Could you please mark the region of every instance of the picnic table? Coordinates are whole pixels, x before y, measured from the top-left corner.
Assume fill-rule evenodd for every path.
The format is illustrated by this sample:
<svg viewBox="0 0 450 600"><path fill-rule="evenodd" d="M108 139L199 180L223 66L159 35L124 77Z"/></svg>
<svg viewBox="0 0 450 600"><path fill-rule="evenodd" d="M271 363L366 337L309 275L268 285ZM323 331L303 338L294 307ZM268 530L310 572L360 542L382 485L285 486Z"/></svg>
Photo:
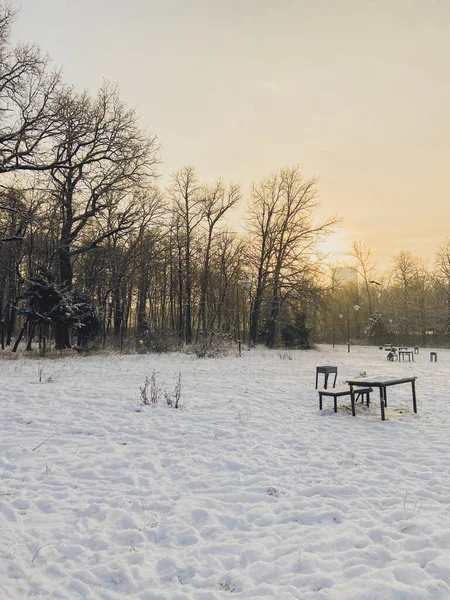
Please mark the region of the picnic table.
<svg viewBox="0 0 450 600"><path fill-rule="evenodd" d="M408 357L408 361L411 362L411 359L414 363L414 351L405 349L400 349L399 347L398 352L398 361L402 360L403 361L404 361L406 356Z"/></svg>
<svg viewBox="0 0 450 600"><path fill-rule="evenodd" d="M413 407L414 413L417 413L417 406L415 384L417 378L416 376L403 378L394 378L387 376L378 376L374 377L366 377L347 380L347 383L350 387L352 398L352 406L354 403L355 388L362 387L368 387L379 388L380 398L381 419L385 421L385 407L387 407L387 387L408 383L411 383Z"/></svg>

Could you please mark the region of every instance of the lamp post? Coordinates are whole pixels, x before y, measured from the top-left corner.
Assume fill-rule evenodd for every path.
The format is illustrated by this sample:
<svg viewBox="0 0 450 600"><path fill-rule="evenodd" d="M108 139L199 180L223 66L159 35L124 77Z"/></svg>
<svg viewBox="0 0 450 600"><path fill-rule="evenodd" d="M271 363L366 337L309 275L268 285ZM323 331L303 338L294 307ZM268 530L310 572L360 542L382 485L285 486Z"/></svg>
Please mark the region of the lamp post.
<svg viewBox="0 0 450 600"><path fill-rule="evenodd" d="M359 340L360 333L359 326L359 321L358 312L360 308L360 306L358 305L354 305L355 315L356 334L356 339Z"/></svg>
<svg viewBox="0 0 450 600"><path fill-rule="evenodd" d="M236 288L236 300L237 318L236 327L237 331L238 353L240 357L241 355L241 339L240 318L240 306L239 289L239 285L237 285Z"/></svg>
<svg viewBox="0 0 450 600"><path fill-rule="evenodd" d="M349 309L349 305L347 305L347 337L348 353L350 353L350 316L349 318L350 313ZM356 315L360 307L359 305L354 305L354 308Z"/></svg>
<svg viewBox="0 0 450 600"><path fill-rule="evenodd" d="M332 324L333 328L333 335L332 344L333 350L335 347L336 329L336 315L334 309L333 312L333 320Z"/></svg>

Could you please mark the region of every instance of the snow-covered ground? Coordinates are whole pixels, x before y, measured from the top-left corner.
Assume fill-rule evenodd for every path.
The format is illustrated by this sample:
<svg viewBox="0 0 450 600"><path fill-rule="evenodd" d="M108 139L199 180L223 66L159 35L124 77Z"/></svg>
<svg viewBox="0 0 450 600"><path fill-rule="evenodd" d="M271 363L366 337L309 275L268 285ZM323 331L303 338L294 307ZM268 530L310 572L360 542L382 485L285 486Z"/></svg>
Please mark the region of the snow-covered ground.
<svg viewBox="0 0 450 600"><path fill-rule="evenodd" d="M388 363L385 352L375 348L323 347L320 351L298 352L252 350L239 356L204 360L189 355L76 356L53 360L32 359L0 360L0 599L17 600L32 597L59 600L208 600L254 598L284 600L450 600L450 351L438 350L438 363L429 362L429 351L421 350L414 363ZM356 419L351 416L348 398L334 415L330 398L320 412L314 383L316 365L338 365L338 385L363 371L370 375L417 375L418 414L413 414L409 385L390 388L386 422L382 422L376 394L369 410L358 402ZM181 411L169 407L162 396L158 405L141 406L140 389L153 372L166 391L172 392L181 373Z"/></svg>

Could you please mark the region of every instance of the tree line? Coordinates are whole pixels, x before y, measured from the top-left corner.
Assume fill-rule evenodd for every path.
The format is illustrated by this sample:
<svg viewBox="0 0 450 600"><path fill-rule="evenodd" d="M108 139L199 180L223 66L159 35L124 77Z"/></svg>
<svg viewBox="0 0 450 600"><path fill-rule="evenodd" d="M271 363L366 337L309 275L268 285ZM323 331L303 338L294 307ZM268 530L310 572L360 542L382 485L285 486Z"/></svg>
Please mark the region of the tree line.
<svg viewBox="0 0 450 600"><path fill-rule="evenodd" d="M117 87L105 82L95 96L67 85L40 49L32 45L13 46L10 38L15 12L6 6L0 14L0 311L2 348L11 346L15 350L23 338L30 349L34 340L52 340L59 349L93 342L104 347L143 347L162 350L224 336L244 340L251 345L262 341L271 348L281 342L305 346L309 344L308 317L324 296L315 248L338 220L335 216L317 224L313 214L318 205L316 180L303 178L298 167L281 169L254 185L245 199L238 183L202 182L193 166L184 166L172 174L165 190L159 186L159 145L157 137L142 129L137 114L122 101ZM243 222L239 232L233 231L230 215L239 211Z"/></svg>
<svg viewBox="0 0 450 600"><path fill-rule="evenodd" d="M206 347L223 338L251 345L309 347L315 342L343 342L446 345L450 334L450 240L441 245L433 268L410 252L401 252L394 260L393 269L380 273L366 244L354 241L346 268L354 277L343 277L344 267L321 260L318 246L340 220L335 216L317 221L317 180L304 177L297 166L279 169L244 192L238 183L203 182L194 166L184 166L170 175L167 187L160 187L159 139L141 126L137 114L122 101L117 87L105 81L95 96L67 85L46 56L34 45L12 46L11 32L16 12L7 7L0 10L0 328L2 349L48 342L60 349L87 346L163 350L194 344Z"/></svg>
<svg viewBox="0 0 450 600"><path fill-rule="evenodd" d="M379 345L389 343L396 345L433 347L450 345L450 239L445 239L438 248L434 263L430 264L410 251L403 251L394 257L392 267L382 272L378 269L369 246L363 242L354 242L345 269L335 264L330 270L324 301L319 308L315 320L315 340L330 343L371 343Z"/></svg>

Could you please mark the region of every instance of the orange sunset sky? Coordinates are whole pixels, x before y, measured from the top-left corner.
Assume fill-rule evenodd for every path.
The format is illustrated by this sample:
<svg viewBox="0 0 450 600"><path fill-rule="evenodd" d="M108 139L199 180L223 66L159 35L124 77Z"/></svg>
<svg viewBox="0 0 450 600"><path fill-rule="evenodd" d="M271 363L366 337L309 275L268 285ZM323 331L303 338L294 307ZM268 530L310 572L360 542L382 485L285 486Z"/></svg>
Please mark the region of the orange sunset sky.
<svg viewBox="0 0 450 600"><path fill-rule="evenodd" d="M49 53L56 66L63 66L65 80L77 88L95 91L104 78L118 83L122 98L137 110L143 125L157 135L162 145L162 184L172 171L188 163L195 166L202 180L222 179L242 183L243 190L280 167L299 165L304 176L319 178L320 218L338 214L344 221L326 247L341 260L353 240L366 241L381 267L388 267L395 253L409 249L419 256L432 259L440 243L450 234L450 2L446 0L129 0L24 0L12 4L21 8L14 29L14 41L35 42Z"/></svg>

